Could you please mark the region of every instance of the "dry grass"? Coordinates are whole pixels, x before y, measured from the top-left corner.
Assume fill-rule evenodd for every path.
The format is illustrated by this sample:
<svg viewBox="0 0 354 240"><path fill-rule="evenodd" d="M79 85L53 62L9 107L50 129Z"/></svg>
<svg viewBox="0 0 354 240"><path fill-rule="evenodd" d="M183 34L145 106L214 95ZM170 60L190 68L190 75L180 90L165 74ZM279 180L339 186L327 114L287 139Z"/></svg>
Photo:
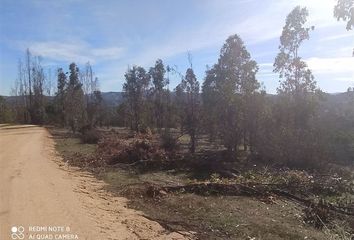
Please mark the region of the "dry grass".
<svg viewBox="0 0 354 240"><path fill-rule="evenodd" d="M157 184L157 183L164 184L173 182L175 184L183 184L188 180L182 175L177 175L159 172L160 173L150 173L139 176L120 170L116 171L110 171L101 175L110 186L109 190L115 192L119 195L123 195L129 198L130 202L129 206L142 211L150 218L156 220L166 227L174 230L189 231L195 231L201 239L280 239L325 239L325 234L321 231L313 228L305 224L302 219L302 211L301 207L291 202L278 199L273 199L270 204L266 204L258 199L239 196L202 196L194 194L185 193L169 194L160 198L150 198L144 195L144 187L146 182Z"/></svg>

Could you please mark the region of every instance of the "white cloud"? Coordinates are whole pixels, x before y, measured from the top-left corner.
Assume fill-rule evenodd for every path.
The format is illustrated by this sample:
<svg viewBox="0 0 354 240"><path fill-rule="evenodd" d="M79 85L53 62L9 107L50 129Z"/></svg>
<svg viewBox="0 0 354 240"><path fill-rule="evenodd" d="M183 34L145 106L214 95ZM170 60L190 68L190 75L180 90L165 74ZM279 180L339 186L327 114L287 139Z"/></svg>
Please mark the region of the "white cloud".
<svg viewBox="0 0 354 240"><path fill-rule="evenodd" d="M277 79L279 75L280 74L269 72L258 71L260 72L258 74L257 72L257 77L263 78L266 77L273 77Z"/></svg>
<svg viewBox="0 0 354 240"><path fill-rule="evenodd" d="M101 61L112 60L118 59L122 57L123 52L123 48L117 47L110 47L100 48L94 47L83 41L71 42L44 41L42 42L36 42L26 43L26 45L31 51L34 55L38 55L48 60L53 61L61 61L83 63L89 62L93 63Z"/></svg>
<svg viewBox="0 0 354 240"><path fill-rule="evenodd" d="M336 81L347 82L352 83L350 82L354 82L354 78L352 77L337 77L333 79Z"/></svg>
<svg viewBox="0 0 354 240"><path fill-rule="evenodd" d="M314 57L312 58L304 59L305 61L317 80L325 79L329 79L334 81L349 82L354 82L354 57L345 57L323 58ZM257 76L261 78L266 77L276 77L276 79L279 74L273 73L273 63L260 63L259 66L260 67L259 72Z"/></svg>
<svg viewBox="0 0 354 240"><path fill-rule="evenodd" d="M354 58L352 57L348 57L326 58L322 58L315 57L304 60L307 62L307 63L310 69L316 74L351 74L353 79L354 79Z"/></svg>
<svg viewBox="0 0 354 240"><path fill-rule="evenodd" d="M347 33L341 34L333 35L326 37L323 38L318 41L324 42L327 41L334 41L340 39L349 38L353 38L354 40L354 32L350 32L348 31Z"/></svg>
<svg viewBox="0 0 354 240"><path fill-rule="evenodd" d="M257 65L261 68L273 68L273 63L260 63Z"/></svg>
<svg viewBox="0 0 354 240"><path fill-rule="evenodd" d="M351 74L353 75L352 79L354 80L354 57L337 57L329 58L311 57L313 58L304 59L304 60L308 65L309 69L315 74L345 74L349 75ZM262 63L258 64L261 73L271 73L273 69L273 63L269 62L267 63Z"/></svg>
<svg viewBox="0 0 354 240"><path fill-rule="evenodd" d="M95 48L91 50L91 54L95 57L97 58L101 58L105 60L111 60L118 59L122 56L123 50L123 48L117 47L110 47L106 48Z"/></svg>

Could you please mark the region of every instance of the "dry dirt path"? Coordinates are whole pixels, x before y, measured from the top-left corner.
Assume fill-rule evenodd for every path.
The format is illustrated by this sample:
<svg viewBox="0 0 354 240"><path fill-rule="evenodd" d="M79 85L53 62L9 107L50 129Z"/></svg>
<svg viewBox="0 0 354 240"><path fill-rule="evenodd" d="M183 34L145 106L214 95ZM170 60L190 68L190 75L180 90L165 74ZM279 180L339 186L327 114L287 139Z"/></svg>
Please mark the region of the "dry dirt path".
<svg viewBox="0 0 354 240"><path fill-rule="evenodd" d="M15 239L87 239L94 240L117 239L187 239L186 235L182 233L171 233L162 228L159 224L143 217L141 212L126 208L127 199L115 197L103 190L104 184L91 176L91 175L65 165L55 153L53 140L45 128L28 125L0 125L0 240Z"/></svg>

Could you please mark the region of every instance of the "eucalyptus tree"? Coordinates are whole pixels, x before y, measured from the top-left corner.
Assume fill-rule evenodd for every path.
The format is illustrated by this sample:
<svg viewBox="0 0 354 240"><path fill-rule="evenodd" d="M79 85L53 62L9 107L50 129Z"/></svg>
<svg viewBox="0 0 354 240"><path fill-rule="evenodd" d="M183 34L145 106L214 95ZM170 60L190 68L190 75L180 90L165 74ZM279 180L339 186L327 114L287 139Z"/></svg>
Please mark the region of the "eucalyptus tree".
<svg viewBox="0 0 354 240"><path fill-rule="evenodd" d="M280 85L277 90L279 97L275 118L277 127L277 139L273 142L274 148L278 148L279 155L277 160L284 160L290 165L310 164L309 159L313 160L320 155L318 136L315 126L316 118L320 96L320 91L317 87L313 74L299 54L301 45L304 41L309 39L309 32L315 28L306 26L307 18L309 14L307 9L297 6L288 14L280 39L279 52L275 59L274 66L274 72L279 74L280 81Z"/></svg>
<svg viewBox="0 0 354 240"><path fill-rule="evenodd" d="M299 55L300 46L304 41L309 39L309 32L315 28L306 26L305 25L309 14L306 8L302 8L297 5L289 14L286 19L286 23L283 29L280 39L279 51L274 63L274 72L279 73L280 85L277 89L278 94L289 104L288 108L291 112L291 114L284 114L290 118L286 119L286 122L294 124L299 127L305 125L313 113L313 101L316 94L317 90L316 82L312 73L303 59Z"/></svg>
<svg viewBox="0 0 354 240"><path fill-rule="evenodd" d="M79 78L79 69L75 63L71 63L69 66L69 76L67 88L66 92L65 105L66 121L69 125L74 133L80 128L85 125L86 117L85 105L84 92L82 88L82 84Z"/></svg>
<svg viewBox="0 0 354 240"><path fill-rule="evenodd" d="M183 127L187 133L190 137L190 152L193 153L195 152L197 139L197 135L200 122L200 103L199 96L200 86L192 68L188 68L184 77L181 82L176 88L176 92L178 100L182 118L183 123Z"/></svg>
<svg viewBox="0 0 354 240"><path fill-rule="evenodd" d="M166 69L165 68L162 60L158 59L155 63L155 66L150 68L149 73L151 77L152 82L151 95L152 109L155 126L160 129L167 123L165 123L167 111L167 100L168 94L166 89L165 89L169 82L167 78L165 78Z"/></svg>
<svg viewBox="0 0 354 240"><path fill-rule="evenodd" d="M216 134L220 136L231 157L236 157L239 145L246 139L245 134L247 127L245 124L249 115L247 107L248 97L253 95L259 88L260 86L255 76L258 70L256 62L252 59L243 42L238 35L232 35L227 39L220 52L220 56L217 63L211 69L207 70L207 75L203 87L203 104L206 108L210 108L211 113L216 117L210 120L216 125Z"/></svg>
<svg viewBox="0 0 354 240"><path fill-rule="evenodd" d="M62 68L58 68L57 71L57 89L55 97L55 105L56 111L58 115L58 120L57 120L63 127L65 124L66 119L65 106L66 92L68 83L67 76L63 70Z"/></svg>
<svg viewBox="0 0 354 240"><path fill-rule="evenodd" d="M334 17L338 19L337 20L347 21L346 29L349 30L351 30L354 26L354 0L338 0L337 3L334 8Z"/></svg>
<svg viewBox="0 0 354 240"><path fill-rule="evenodd" d="M130 120L130 126L132 130L139 132L143 126L144 122L144 114L146 103L147 92L150 82L150 76L143 67L136 66L131 67L125 74L125 81L126 81L123 85L124 97L127 102Z"/></svg>

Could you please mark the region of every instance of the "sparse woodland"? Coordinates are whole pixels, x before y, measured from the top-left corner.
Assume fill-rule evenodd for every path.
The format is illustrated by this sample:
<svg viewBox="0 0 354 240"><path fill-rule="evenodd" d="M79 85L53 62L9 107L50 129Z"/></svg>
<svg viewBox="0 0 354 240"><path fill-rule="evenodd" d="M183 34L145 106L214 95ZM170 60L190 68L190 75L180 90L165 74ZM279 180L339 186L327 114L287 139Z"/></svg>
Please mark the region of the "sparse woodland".
<svg viewBox="0 0 354 240"><path fill-rule="evenodd" d="M333 106L326 99L330 96L320 90L311 71L299 54L302 43L309 40L316 27L306 24L309 13L306 8L296 7L287 16L280 39L279 51L274 60L274 73L278 74L280 80L276 95L268 94L257 78L258 65L247 49L247 45L238 34L229 36L222 46L217 62L206 69L204 79L198 79L194 73L192 55L188 54L189 68L182 72L173 67L165 65L160 58L149 70L139 66L132 66L126 72L123 88L123 100L119 106L110 106L103 100L98 80L89 62L81 69L74 63L70 64L68 70L59 68L56 73L56 89L53 93L53 80L42 65L40 57L32 56L30 50L26 52L25 59L19 61L18 77L13 90L13 97L0 97L0 122L27 123L53 125L69 129L73 136L79 136L83 142L97 144L96 152L89 156L70 158L73 164L97 169L111 167L135 168L142 172L153 170L174 170L196 174L207 173L208 184L200 183L160 186L150 184L138 190L145 191L148 196L160 198L167 194L183 191L183 193L260 196L265 199L272 195L297 201L305 206L305 221L319 228L330 228L333 219L349 219L347 232L354 233L354 188L353 175L354 153L354 89L348 86L348 92L344 94L340 104ZM353 0L339 0L334 8L334 16L345 23L348 31L354 27ZM180 77L180 83L172 90L168 89L171 75Z"/></svg>

